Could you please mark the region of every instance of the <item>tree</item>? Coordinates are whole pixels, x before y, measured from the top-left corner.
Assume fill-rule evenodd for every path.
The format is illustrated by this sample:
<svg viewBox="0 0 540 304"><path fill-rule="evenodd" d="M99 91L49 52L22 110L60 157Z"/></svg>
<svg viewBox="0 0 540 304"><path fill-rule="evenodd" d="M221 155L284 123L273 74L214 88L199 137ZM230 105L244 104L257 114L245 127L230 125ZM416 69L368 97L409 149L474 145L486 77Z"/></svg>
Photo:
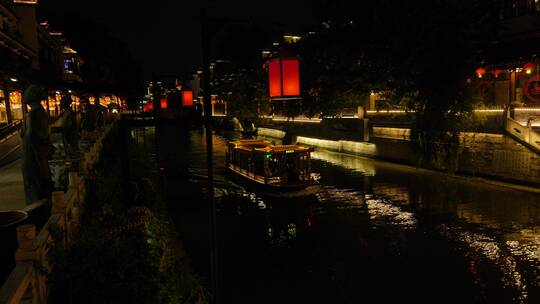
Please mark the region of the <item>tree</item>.
<svg viewBox="0 0 540 304"><path fill-rule="evenodd" d="M463 127L464 118L472 112L473 100L467 94L466 80L482 55L482 51L492 38L489 34L494 17L492 1L478 0L468 1L464 0L402 1L383 0L367 3L362 10L355 10L345 1L318 1L324 27L315 37L305 40L302 55L305 71L303 81L307 86L306 95L313 97L321 111L331 113L351 100L372 90L385 91L391 102L402 104L416 112L416 122L412 132L412 141L422 156L420 164L452 170L451 162L455 158L459 132Z"/></svg>
<svg viewBox="0 0 540 304"><path fill-rule="evenodd" d="M236 77L230 84L230 94L227 99L228 105L228 110L229 114L242 118L255 118L264 113L268 114L271 110L269 100L267 96L266 81L266 75L262 69L255 69L245 72Z"/></svg>

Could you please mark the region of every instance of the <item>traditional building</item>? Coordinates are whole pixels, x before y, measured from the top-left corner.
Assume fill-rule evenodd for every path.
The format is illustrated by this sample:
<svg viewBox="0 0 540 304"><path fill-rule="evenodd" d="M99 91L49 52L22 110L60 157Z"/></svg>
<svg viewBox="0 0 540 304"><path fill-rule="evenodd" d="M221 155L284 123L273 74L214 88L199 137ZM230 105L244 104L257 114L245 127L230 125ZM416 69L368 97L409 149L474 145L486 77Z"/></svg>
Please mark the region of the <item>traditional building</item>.
<svg viewBox="0 0 540 304"><path fill-rule="evenodd" d="M83 82L80 73L80 68L83 62L79 55L69 45L62 36L61 32L51 30L47 21L38 23L36 17L37 0L0 0L0 126L23 119L22 91L25 86L31 83L38 83L50 89L48 101L44 101L44 105L52 116L59 115L59 96L58 89L68 87L73 84Z"/></svg>
<svg viewBox="0 0 540 304"><path fill-rule="evenodd" d="M14 120L20 120L23 116L23 109L21 100L22 86L39 68L39 48L35 7L32 3L28 4L22 4L14 3L14 1L0 0L0 125L10 123Z"/></svg>

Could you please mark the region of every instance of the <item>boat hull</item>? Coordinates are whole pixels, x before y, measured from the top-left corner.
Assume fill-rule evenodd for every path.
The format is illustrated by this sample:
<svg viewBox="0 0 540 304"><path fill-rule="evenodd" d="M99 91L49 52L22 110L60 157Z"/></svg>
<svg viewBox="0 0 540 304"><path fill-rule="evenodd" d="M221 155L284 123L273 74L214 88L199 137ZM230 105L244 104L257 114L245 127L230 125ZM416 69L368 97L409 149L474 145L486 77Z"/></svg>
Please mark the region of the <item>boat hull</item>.
<svg viewBox="0 0 540 304"><path fill-rule="evenodd" d="M268 184L258 181L229 165L227 167L227 171L230 178L253 191L269 196L276 197L292 197L314 195L319 184L315 181L291 184Z"/></svg>

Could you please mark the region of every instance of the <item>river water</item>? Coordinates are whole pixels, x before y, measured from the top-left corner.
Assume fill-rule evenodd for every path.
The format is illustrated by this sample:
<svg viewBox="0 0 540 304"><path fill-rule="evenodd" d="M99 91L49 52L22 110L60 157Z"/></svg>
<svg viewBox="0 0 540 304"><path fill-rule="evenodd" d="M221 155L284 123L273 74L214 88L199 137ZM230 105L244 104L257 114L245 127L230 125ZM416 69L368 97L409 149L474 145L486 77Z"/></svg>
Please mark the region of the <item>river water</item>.
<svg viewBox="0 0 540 304"><path fill-rule="evenodd" d="M223 303L540 303L540 195L486 184L365 158L324 151L313 152L312 168L319 178L320 186L314 195L301 199L271 199L248 191L228 180L224 166L226 141L235 135L215 134L213 138L217 215L219 298ZM206 181L205 131L188 131L173 127L158 127L156 134L157 159L166 179L167 196L171 211L195 271L207 282L209 272L208 211L204 188Z"/></svg>

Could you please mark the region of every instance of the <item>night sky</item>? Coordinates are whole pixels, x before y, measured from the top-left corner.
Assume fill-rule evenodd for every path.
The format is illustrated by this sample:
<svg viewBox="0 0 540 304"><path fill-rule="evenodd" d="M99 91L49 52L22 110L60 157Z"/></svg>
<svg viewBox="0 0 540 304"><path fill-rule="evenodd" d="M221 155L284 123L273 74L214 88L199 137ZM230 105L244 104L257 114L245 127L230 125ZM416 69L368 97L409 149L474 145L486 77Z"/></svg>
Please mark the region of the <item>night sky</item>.
<svg viewBox="0 0 540 304"><path fill-rule="evenodd" d="M92 1L44 0L39 2L39 13L40 19L51 19L51 26L54 27L54 18L69 16L74 17L80 17L99 23L108 29L111 35L125 43L135 59L141 66L144 80L148 80L152 73L174 75L192 72L200 62L200 29L197 17L202 6L208 8L208 13L211 17L248 19L260 22L279 23L291 31L295 31L313 21L311 6L308 1L275 0L271 2L247 1L180 1L176 0L156 1L96 0Z"/></svg>

